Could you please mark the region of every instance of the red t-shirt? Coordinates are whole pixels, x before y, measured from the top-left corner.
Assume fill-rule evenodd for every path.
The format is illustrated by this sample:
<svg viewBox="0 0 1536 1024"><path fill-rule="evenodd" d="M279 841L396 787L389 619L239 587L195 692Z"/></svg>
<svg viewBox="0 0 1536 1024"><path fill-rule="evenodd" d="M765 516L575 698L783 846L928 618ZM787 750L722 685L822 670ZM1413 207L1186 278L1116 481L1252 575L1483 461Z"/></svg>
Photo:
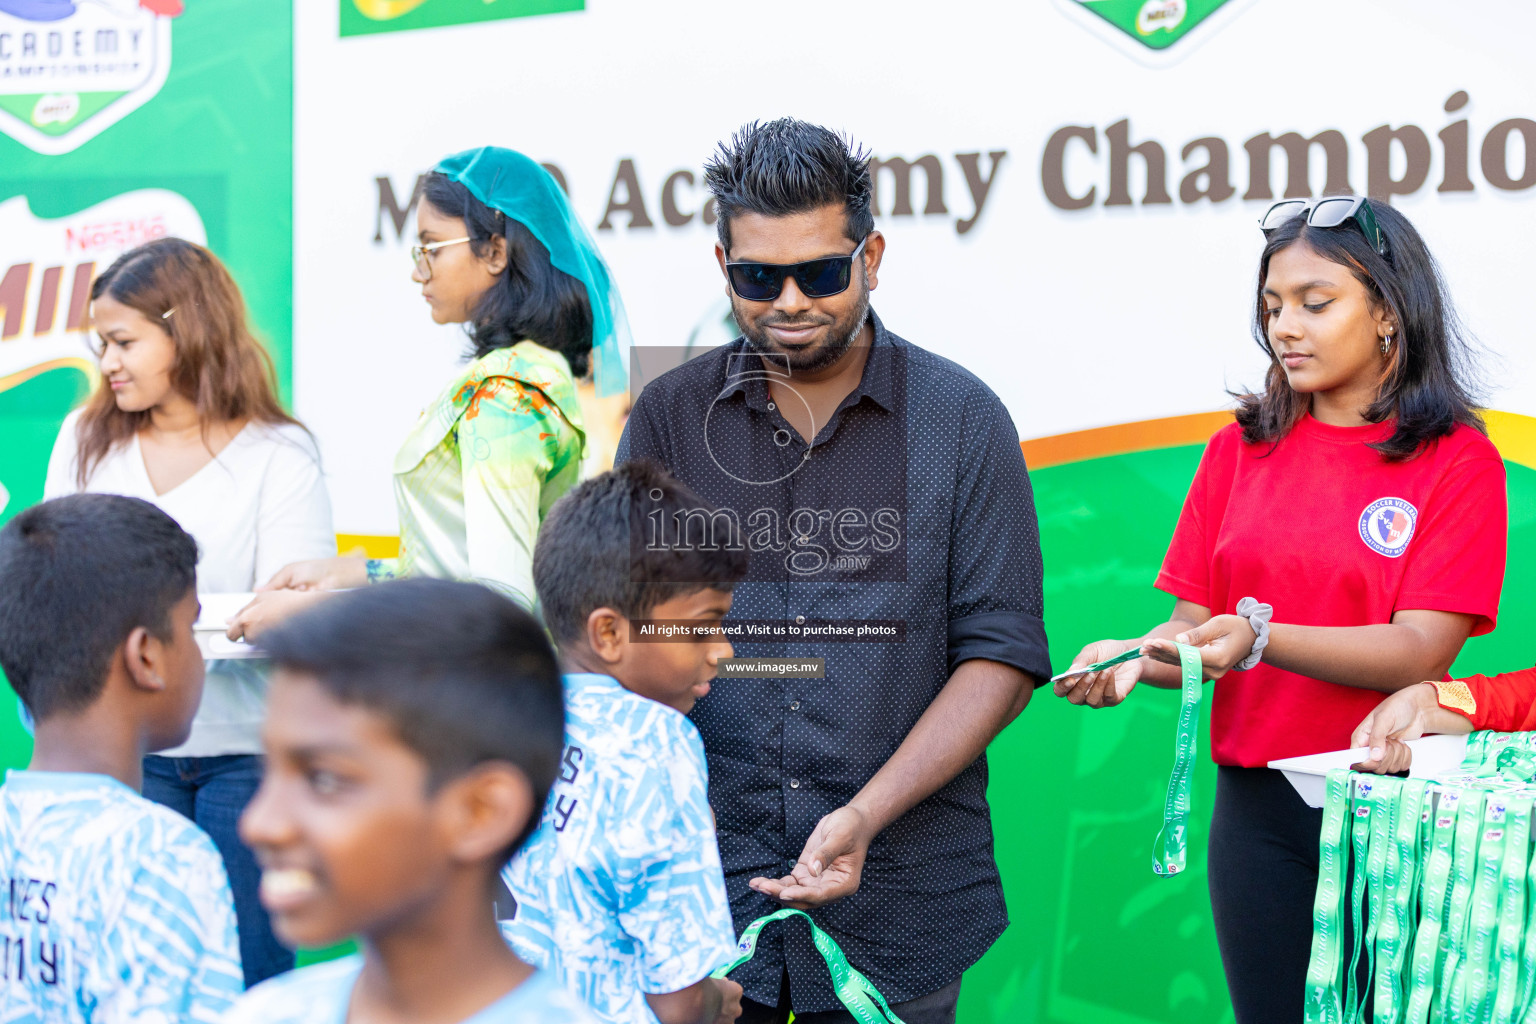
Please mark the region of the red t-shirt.
<svg viewBox="0 0 1536 1024"><path fill-rule="evenodd" d="M1473 636L1493 630L1505 568L1507 519L1504 464L1492 442L1464 425L1408 461L1389 462L1367 444L1390 436L1392 423L1350 427L1329 426L1307 416L1277 445L1244 445L1236 422L1215 433L1207 446L1156 583L1157 588L1209 608L1213 614L1231 613L1245 595L1273 605L1275 623L1341 627L1388 623L1398 609L1437 610L1477 615ZM1261 661L1254 669L1229 673L1212 686L1212 753L1218 764L1255 767L1274 759L1346 748L1353 728L1384 698L1380 692L1330 683L1287 672Z"/></svg>

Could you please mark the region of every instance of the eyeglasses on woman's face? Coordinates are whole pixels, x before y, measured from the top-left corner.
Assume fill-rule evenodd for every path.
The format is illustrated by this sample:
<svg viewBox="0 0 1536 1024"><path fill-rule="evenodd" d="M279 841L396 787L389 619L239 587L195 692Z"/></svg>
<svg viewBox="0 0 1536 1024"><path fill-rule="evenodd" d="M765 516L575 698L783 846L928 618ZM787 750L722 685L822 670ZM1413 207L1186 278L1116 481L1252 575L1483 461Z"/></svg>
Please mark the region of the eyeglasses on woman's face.
<svg viewBox="0 0 1536 1024"><path fill-rule="evenodd" d="M409 250L416 269L423 282L430 281L432 274L432 261L435 253L442 248L471 241L470 237L466 236L460 238L414 246Z"/></svg>

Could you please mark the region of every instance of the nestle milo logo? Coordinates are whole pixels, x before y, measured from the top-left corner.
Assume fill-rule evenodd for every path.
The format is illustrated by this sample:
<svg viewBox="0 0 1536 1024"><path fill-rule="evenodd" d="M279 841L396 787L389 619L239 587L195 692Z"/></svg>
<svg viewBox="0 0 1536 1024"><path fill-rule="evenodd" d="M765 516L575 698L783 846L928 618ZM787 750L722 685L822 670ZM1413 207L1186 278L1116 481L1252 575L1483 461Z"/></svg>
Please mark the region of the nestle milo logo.
<svg viewBox="0 0 1536 1024"><path fill-rule="evenodd" d="M1220 11L1229 16L1251 0L1057 0L1058 7L1089 29L1134 57L1153 63L1162 63L1182 57L1189 47L1181 47L1175 55L1166 52L1201 28Z"/></svg>
<svg viewBox="0 0 1536 1024"><path fill-rule="evenodd" d="M1137 32L1144 37L1158 31L1174 32L1184 21L1188 12L1188 6L1185 0L1146 0L1138 11L1135 23Z"/></svg>
<svg viewBox="0 0 1536 1024"><path fill-rule="evenodd" d="M40 154L55 155L72 151L155 96L166 81L171 63L171 20L182 12L182 0L0 0L0 131Z"/></svg>

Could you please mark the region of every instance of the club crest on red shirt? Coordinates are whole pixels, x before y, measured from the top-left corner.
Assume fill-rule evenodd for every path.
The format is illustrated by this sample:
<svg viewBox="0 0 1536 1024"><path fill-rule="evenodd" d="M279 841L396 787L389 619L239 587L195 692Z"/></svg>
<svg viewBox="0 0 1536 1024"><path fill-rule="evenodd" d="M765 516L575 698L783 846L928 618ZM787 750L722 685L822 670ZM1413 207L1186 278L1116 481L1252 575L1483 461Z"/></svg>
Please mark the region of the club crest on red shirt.
<svg viewBox="0 0 1536 1024"><path fill-rule="evenodd" d="M1405 552L1414 531L1417 515L1417 509L1405 500L1394 497L1384 497L1369 504L1360 515L1359 530L1361 538L1370 548L1387 557L1399 557Z"/></svg>

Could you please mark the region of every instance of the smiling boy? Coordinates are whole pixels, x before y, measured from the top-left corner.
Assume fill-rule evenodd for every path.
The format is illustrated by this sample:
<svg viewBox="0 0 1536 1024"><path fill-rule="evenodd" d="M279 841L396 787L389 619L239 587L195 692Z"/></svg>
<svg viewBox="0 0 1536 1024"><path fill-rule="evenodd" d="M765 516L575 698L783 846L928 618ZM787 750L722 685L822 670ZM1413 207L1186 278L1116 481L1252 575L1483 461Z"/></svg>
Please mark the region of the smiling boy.
<svg viewBox="0 0 1536 1024"><path fill-rule="evenodd" d="M0 668L34 719L35 742L28 770L8 772L0 793L0 960L0 1020L57 1024L130 1021L150 1024L218 1021L243 985L232 896L219 853L210 838L184 817L139 795L144 754L184 743L201 697L205 671L192 629L198 614L195 542L169 516L147 502L122 496L90 494L62 498L25 509L0 531Z"/></svg>
<svg viewBox="0 0 1536 1024"><path fill-rule="evenodd" d="M563 709L555 658L536 620L506 599L479 585L422 578L342 594L265 635L263 645L276 664L263 739L268 764L262 787L241 820L241 832L263 866L261 894L279 937L293 946L324 946L355 935L363 953L293 972L255 987L231 1013L227 1024L592 1024L592 1015L547 972L537 971L509 950L496 927L492 900L498 871L531 831L557 769Z"/></svg>
<svg viewBox="0 0 1536 1024"><path fill-rule="evenodd" d="M709 802L703 744L686 713L709 692L719 659L733 652L718 628L730 607L732 586L746 571L746 554L730 547L648 544L656 517L679 523L713 512L693 492L654 465L632 462L584 483L557 502L544 524L534 554L535 584L545 619L564 660L567 713L565 750L540 829L503 875L517 903L516 917L503 926L518 954L559 974L566 985L586 999L603 1020L622 1024L727 1024L740 1013L740 986L707 975L731 956L735 941ZM642 639L640 619L681 623L693 638L658 642Z"/></svg>

